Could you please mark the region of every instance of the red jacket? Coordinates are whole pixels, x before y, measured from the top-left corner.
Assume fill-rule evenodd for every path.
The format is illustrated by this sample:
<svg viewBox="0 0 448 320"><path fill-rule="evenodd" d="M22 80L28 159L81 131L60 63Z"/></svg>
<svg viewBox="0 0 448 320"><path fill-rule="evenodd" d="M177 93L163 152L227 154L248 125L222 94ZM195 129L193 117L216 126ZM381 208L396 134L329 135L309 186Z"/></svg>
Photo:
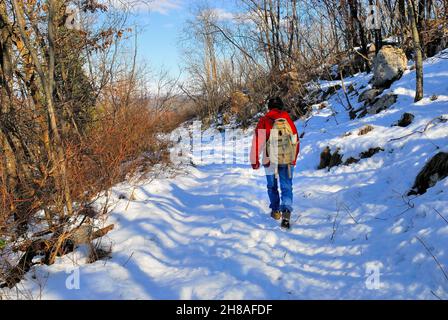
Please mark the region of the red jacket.
<svg viewBox="0 0 448 320"><path fill-rule="evenodd" d="M275 108L270 110L267 114L260 119L256 127L254 137L253 136L250 158L252 166L255 169L260 166L259 158L260 154L264 149L265 143L269 138L272 127L275 120L279 118L283 118L287 120L294 134L297 135L297 147L295 159L292 164L295 165L300 148L300 143L298 135L297 129L294 123L287 112ZM269 166L269 162L265 162L267 163L263 163L264 166Z"/></svg>

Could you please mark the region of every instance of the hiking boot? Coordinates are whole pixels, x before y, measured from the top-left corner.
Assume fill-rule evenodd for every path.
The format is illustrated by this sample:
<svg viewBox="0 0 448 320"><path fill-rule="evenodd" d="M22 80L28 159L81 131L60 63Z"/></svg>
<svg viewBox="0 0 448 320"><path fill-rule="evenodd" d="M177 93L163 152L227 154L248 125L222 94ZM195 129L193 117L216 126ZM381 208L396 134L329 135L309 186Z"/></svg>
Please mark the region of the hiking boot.
<svg viewBox="0 0 448 320"><path fill-rule="evenodd" d="M287 210L282 211L282 218L281 227L286 229L290 229L290 221L291 213L290 211L286 209Z"/></svg>
<svg viewBox="0 0 448 320"><path fill-rule="evenodd" d="M278 220L282 217L282 213L278 210L273 210L271 213L271 217L276 220Z"/></svg>
<svg viewBox="0 0 448 320"><path fill-rule="evenodd" d="M282 218L281 227L285 229L290 229L290 224L289 220L283 219Z"/></svg>
<svg viewBox="0 0 448 320"><path fill-rule="evenodd" d="M289 221L291 217L291 211L290 211L287 209L286 209L282 211L282 217L284 220L288 220Z"/></svg>

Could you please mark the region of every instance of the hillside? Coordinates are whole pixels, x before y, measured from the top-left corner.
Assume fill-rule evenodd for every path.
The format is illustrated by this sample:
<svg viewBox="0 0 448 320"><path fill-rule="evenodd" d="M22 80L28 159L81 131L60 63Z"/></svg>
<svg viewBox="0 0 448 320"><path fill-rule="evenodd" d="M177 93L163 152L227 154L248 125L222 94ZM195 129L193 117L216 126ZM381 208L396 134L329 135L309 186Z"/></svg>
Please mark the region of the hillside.
<svg viewBox="0 0 448 320"><path fill-rule="evenodd" d="M113 190L114 208L107 222L115 224L115 229L101 240L103 246L112 246L111 258L87 264L86 248L58 259L53 266L35 266L18 286L20 293L28 297L48 299L376 299L448 299L448 254L445 247L448 242L448 178L440 180L424 194L407 196L418 173L435 154L448 151L448 50L424 62L425 98L414 104L415 71L409 70L381 95L392 93L398 95L396 103L380 113L350 120L342 87L313 107L313 112L305 119L295 122L302 135L300 157L295 172L293 225L291 231L284 231L269 216L263 171L253 171L247 163L218 163L219 153L210 154L204 163L193 154L192 165L180 167L174 176L148 177L147 183L117 185ZM328 145L332 153L338 148L343 162L352 157L359 159L361 153L377 148L378 152L355 163L318 170L320 154ZM357 109L359 93L368 88L372 74L361 73L345 80L346 87L350 87L350 103ZM67 277L73 274L73 266L79 267L80 288L72 290L66 288ZM393 126L405 112L413 114L415 118L408 127ZM323 93L341 81L325 81L318 84ZM250 144L252 130L247 130L238 144ZM372 270L379 270L379 277L366 284ZM368 124L374 129L361 136L358 132ZM206 142L215 130L209 129L202 135ZM18 296L14 289L2 293L11 298ZM223 145L225 155L234 151ZM204 152L217 141L204 145ZM191 126L185 125L184 130L192 130ZM231 153L230 157L245 156Z"/></svg>

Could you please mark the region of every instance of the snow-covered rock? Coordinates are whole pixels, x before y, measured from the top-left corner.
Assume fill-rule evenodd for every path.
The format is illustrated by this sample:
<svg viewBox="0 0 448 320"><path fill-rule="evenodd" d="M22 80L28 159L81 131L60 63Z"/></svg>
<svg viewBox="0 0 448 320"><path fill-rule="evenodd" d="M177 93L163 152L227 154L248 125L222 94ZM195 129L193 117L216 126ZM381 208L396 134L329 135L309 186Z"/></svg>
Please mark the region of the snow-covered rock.
<svg viewBox="0 0 448 320"><path fill-rule="evenodd" d="M402 49L389 45L387 45L382 47L377 55L374 60L374 87L387 87L394 81L400 78L403 74L407 67L407 59L405 54Z"/></svg>
<svg viewBox="0 0 448 320"><path fill-rule="evenodd" d="M377 96L383 92L383 89L375 88L371 88L364 91L359 95L358 102L365 102L366 104L370 104Z"/></svg>
<svg viewBox="0 0 448 320"><path fill-rule="evenodd" d="M372 105L367 108L367 112L370 114L374 114L379 113L379 112L389 108L391 106L397 101L398 97L398 96L394 94L389 93L382 96L375 101Z"/></svg>

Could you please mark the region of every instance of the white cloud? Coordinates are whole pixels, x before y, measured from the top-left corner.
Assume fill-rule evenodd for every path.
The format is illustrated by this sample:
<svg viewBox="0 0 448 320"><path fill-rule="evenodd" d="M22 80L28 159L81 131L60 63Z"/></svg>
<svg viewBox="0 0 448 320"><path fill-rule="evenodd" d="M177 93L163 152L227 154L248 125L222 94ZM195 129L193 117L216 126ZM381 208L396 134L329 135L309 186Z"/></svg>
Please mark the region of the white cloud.
<svg viewBox="0 0 448 320"><path fill-rule="evenodd" d="M226 9L220 8L212 8L214 9L209 9L216 18L218 21L222 21L245 23L247 24L257 20L253 18L257 18L252 14L254 13L246 12L239 12L239 13L227 11Z"/></svg>
<svg viewBox="0 0 448 320"><path fill-rule="evenodd" d="M153 0L149 2L148 7L149 5L149 10L163 14L168 14L168 12L173 10L177 10L181 8L181 1L179 0Z"/></svg>
<svg viewBox="0 0 448 320"><path fill-rule="evenodd" d="M236 17L235 14L225 10L226 9L218 8L213 8L215 9L211 9L211 11L216 18L220 21L231 21L235 20Z"/></svg>
<svg viewBox="0 0 448 320"><path fill-rule="evenodd" d="M166 15L171 11L180 9L182 5L182 0L109 0L115 7L133 11L149 10L150 11L155 12Z"/></svg>

